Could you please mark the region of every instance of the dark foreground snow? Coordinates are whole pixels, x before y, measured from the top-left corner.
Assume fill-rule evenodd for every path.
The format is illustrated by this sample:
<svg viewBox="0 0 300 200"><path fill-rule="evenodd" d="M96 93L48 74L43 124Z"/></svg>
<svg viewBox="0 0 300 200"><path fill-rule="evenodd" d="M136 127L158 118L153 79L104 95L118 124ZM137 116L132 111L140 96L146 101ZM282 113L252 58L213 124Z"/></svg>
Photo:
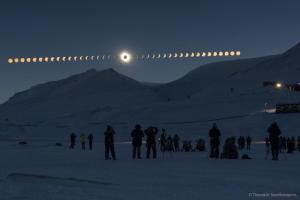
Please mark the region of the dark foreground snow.
<svg viewBox="0 0 300 200"><path fill-rule="evenodd" d="M124 143L116 145L118 161L105 161L103 149L98 142L94 151L69 150L65 147L55 147L50 141L41 141L24 146L17 145L15 141L2 141L0 147L0 199L7 200L23 199L28 200L69 200L96 200L103 199L107 200L132 199L205 199L250 199L255 197L249 197L249 193L266 194L296 194L297 196L273 198L278 199L298 199L300 194L299 182L300 178L300 153L296 152L292 155L281 154L279 161L265 160L265 150L263 144L253 144L253 152L249 153L253 160L210 160L207 153L187 153L159 154L158 160L131 160L131 144Z"/></svg>

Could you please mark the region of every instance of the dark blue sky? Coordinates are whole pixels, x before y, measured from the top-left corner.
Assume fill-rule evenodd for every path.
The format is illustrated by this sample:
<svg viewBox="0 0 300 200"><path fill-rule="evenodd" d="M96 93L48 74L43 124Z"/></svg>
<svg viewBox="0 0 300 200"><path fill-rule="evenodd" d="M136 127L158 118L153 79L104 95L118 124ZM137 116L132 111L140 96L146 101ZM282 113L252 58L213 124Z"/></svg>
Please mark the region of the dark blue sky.
<svg viewBox="0 0 300 200"><path fill-rule="evenodd" d="M192 69L205 63L222 60L221 58L210 59L169 60L136 62L131 65L125 66L115 62L48 64L10 65L6 63L8 57L18 56L23 57L32 56L93 55L107 53L115 54L124 49L137 53L152 52L165 52L183 50L189 51L238 49L242 51L242 58L261 56L279 53L291 47L300 41L300 28L299 24L300 14L300 0L251 0L225 0L197 0L174 1L169 0L135 1L116 1L112 0L102 1L55 1L11 0L9 1L1 1L0 12L1 33L0 44L0 92L0 103L6 100L15 93L38 83L60 79L72 74L85 71L90 68L102 69L107 68L114 68L120 72L138 80L144 81L167 82L175 79L183 75Z"/></svg>

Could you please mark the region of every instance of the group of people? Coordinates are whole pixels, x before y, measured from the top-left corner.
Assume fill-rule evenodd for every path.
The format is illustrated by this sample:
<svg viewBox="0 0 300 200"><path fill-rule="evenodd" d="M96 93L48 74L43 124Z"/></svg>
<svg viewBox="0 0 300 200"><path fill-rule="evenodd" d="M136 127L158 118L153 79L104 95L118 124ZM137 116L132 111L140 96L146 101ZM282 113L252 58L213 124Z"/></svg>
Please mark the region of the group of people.
<svg viewBox="0 0 300 200"><path fill-rule="evenodd" d="M299 151L300 151L300 137L297 138L297 143L295 137L287 138L281 136L281 131L277 123L273 122L268 128L267 131L269 135L265 140L266 148L267 146L267 154L269 153L269 149L271 149L272 156L272 160L278 160L279 151L280 152L287 150L287 153L292 153L296 148L296 144ZM226 139L221 156L221 158L227 158L234 159L238 158L238 149L244 149L246 143L246 149L250 151L251 147L252 140L250 136L247 136L247 138L240 136L238 139L238 147L236 146L235 141L235 137L231 137ZM211 129L209 134L210 136L211 149L210 156L212 158L218 158L219 156L220 134L220 130L216 127L215 123L212 129ZM249 159L248 155L243 154L244 159Z"/></svg>
<svg viewBox="0 0 300 200"><path fill-rule="evenodd" d="M162 134L160 135L159 142L161 152L179 152L180 150L180 137L176 134L172 137L171 135L167 136L166 131L165 129L162 129Z"/></svg>
<svg viewBox="0 0 300 200"><path fill-rule="evenodd" d="M206 150L205 141L204 139L200 138L199 138L195 141L195 145L193 147L192 140L183 140L182 143L182 147L181 151L184 152L193 152L197 151L202 152Z"/></svg>
<svg viewBox="0 0 300 200"><path fill-rule="evenodd" d="M80 137L80 141L82 150L85 150L86 148L86 140L88 140L89 148L91 151L93 148L93 136L94 135L90 134L86 137L86 134L85 133L81 133L79 137ZM76 144L76 137L77 137L75 133L71 133L70 138L70 149L74 149Z"/></svg>
<svg viewBox="0 0 300 200"><path fill-rule="evenodd" d="M296 149L296 141L295 137L288 138L281 136L281 131L277 123L276 122L272 123L268 129L269 134L269 138L267 138L266 137L265 142L267 149L267 155L269 151L269 148L271 148L272 155L272 159L274 160L278 160L278 156L279 152L285 152L287 149L287 153L293 153ZM298 137L297 140L297 145L299 152L300 150L300 137Z"/></svg>
<svg viewBox="0 0 300 200"><path fill-rule="evenodd" d="M293 153L297 148L299 152L300 150L300 135L297 139L297 142L295 138L296 137L288 137L288 138L280 136L278 144L280 145L278 147L280 154L281 152ZM267 150L267 152L269 152L270 146L270 142L269 138L265 138L265 142Z"/></svg>
<svg viewBox="0 0 300 200"><path fill-rule="evenodd" d="M162 132L158 140L156 139L159 129L156 127L151 126L142 131L141 125L137 124L131 133L132 143L132 159L141 159L141 148L143 143L143 139L146 138L146 158L148 159L152 156L153 160L157 158L157 146L159 146L161 152L173 152L186 151L184 152L193 151L205 151L205 141L201 138L197 140L195 148L193 149L191 141L182 140L182 150L180 147L180 138L177 134L173 136L166 134L166 130L162 128ZM237 159L239 156L237 151L246 148L249 152L251 148L252 139L250 136L244 137L245 136L240 136L237 141L238 146L237 147L235 137L230 137L225 140L222 153L220 153L221 136L221 132L215 123L209 132L210 142L210 158L220 158ZM267 130L269 134L265 141L267 148L271 148L272 156L272 160L278 160L278 156L279 152L286 149L290 152L296 150L296 141L294 137L290 138L280 137L281 131L277 123L273 122ZM115 131L109 124L104 132L105 154L105 159L107 160L111 159L116 160L116 156L114 144L114 139ZM70 148L74 149L75 147L76 136L73 132L70 136ZM86 136L83 132L80 136L81 148L85 151ZM89 134L87 138L89 145L89 149L93 150L93 135ZM299 152L300 150L300 137L298 137L297 141Z"/></svg>
<svg viewBox="0 0 300 200"><path fill-rule="evenodd" d="M250 151L251 149L252 138L249 136L248 135L246 139L244 136L240 136L238 139L238 147L240 150L245 149L246 146L246 149Z"/></svg>
<svg viewBox="0 0 300 200"><path fill-rule="evenodd" d="M210 150L210 158L225 158L234 159L238 158L238 149L242 150L246 147L246 148L249 152L251 148L252 138L248 135L246 139L244 136L240 136L237 141L238 145L238 148L236 145L236 138L234 137L230 137L225 140L225 144L224 144L222 153L220 155L220 146L221 142L220 141L221 133L216 124L213 124L213 126L209 132L210 142L211 149Z"/></svg>

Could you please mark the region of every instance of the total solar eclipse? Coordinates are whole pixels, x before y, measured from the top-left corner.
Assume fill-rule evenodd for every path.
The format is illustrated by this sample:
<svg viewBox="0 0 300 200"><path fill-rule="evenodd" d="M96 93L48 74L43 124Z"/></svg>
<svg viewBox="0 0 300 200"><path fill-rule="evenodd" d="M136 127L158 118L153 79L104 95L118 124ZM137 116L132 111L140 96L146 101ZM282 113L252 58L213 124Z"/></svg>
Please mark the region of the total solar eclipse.
<svg viewBox="0 0 300 200"><path fill-rule="evenodd" d="M132 59L145 61L149 60L180 59L198 59L206 57L237 57L241 56L241 51L237 50L225 51L211 51L207 52L201 51L187 52L189 51L175 52L162 52L152 53L138 54L134 54L128 51L122 51L118 54L89 55L81 56L73 56L67 55L63 56L59 56L53 57L55 56L35 57L12 57L7 59L8 64L20 64L31 63L29 64L37 63L41 63L48 62L52 63L75 62L90 62L109 61L113 59L118 58L119 62L125 64L129 64L134 60Z"/></svg>
<svg viewBox="0 0 300 200"><path fill-rule="evenodd" d="M125 52L120 53L119 58L120 56L120 60L124 63L130 63L132 59L132 55L128 52L124 51Z"/></svg>

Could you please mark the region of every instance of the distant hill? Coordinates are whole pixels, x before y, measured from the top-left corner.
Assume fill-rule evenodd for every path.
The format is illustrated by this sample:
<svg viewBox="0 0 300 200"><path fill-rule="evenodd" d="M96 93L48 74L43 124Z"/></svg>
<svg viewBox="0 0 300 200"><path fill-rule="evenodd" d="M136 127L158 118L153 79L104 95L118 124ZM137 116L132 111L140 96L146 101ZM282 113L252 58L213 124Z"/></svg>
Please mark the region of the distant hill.
<svg viewBox="0 0 300 200"><path fill-rule="evenodd" d="M173 82L161 86L160 90L160 94L169 96L171 98L179 99L186 98L187 95L191 96L204 91L209 88L222 88L226 86L228 91L230 88L241 89L248 89L260 87L263 81L281 81L291 83L295 83L300 82L300 43L284 53L279 55L258 58L246 59L233 61L219 62L200 66L183 77Z"/></svg>
<svg viewBox="0 0 300 200"><path fill-rule="evenodd" d="M50 118L58 117L78 112L106 109L113 107L136 105L159 101L160 99L153 89L121 74L112 69L108 69L103 71L89 70L84 73L72 76L63 80L56 81L38 85L31 88L30 89L16 94L0 107L1 115L6 114L10 118L15 118L16 120Z"/></svg>

